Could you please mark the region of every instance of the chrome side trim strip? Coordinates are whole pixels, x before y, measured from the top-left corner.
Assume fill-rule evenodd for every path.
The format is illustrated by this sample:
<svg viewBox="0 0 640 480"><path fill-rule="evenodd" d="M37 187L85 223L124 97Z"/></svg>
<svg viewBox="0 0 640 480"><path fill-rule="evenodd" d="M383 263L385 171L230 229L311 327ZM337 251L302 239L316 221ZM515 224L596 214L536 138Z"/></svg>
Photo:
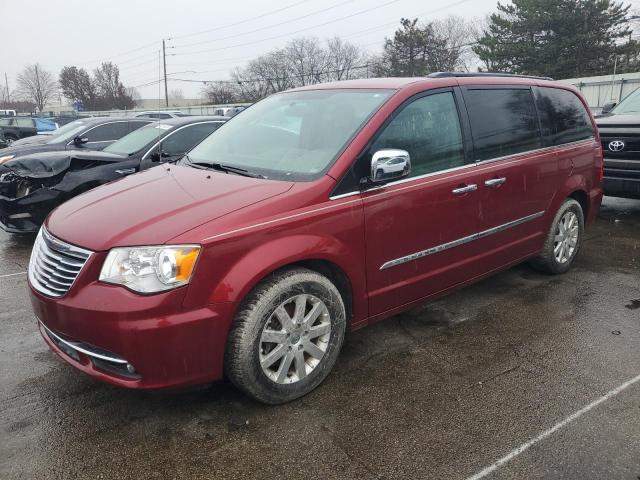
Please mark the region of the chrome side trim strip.
<svg viewBox="0 0 640 480"><path fill-rule="evenodd" d="M89 346L75 342L66 341L46 327L43 322L38 319L39 324L43 327L47 334L54 338L61 343L74 350L84 354L90 357L92 357L118 364L128 364L127 360L120 357L109 356L102 354L89 350Z"/></svg>
<svg viewBox="0 0 640 480"><path fill-rule="evenodd" d="M543 216L545 212L541 211L501 225L458 239L424 250L401 257L384 263L378 270L382 270L402 264L430 255L437 253L495 234Z"/></svg>

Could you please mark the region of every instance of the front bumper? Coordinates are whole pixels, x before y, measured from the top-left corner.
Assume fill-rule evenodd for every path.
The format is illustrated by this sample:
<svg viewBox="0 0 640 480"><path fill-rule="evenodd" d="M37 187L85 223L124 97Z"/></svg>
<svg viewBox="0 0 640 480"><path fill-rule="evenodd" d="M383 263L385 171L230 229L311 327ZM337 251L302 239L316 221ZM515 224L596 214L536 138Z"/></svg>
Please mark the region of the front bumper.
<svg viewBox="0 0 640 480"><path fill-rule="evenodd" d="M61 192L45 188L42 188L20 198L9 198L0 194L0 228L10 233L37 233L40 227L49 213L61 203Z"/></svg>
<svg viewBox="0 0 640 480"><path fill-rule="evenodd" d="M69 364L98 380L124 387L139 389L155 389L181 387L206 383L222 378L224 351L231 312L231 304L212 305L186 311L182 307L186 287L158 295L142 296L120 287L108 285L95 281L80 288L76 285L65 297L51 299L31 289L31 300L41 334L50 348Z"/></svg>
<svg viewBox="0 0 640 480"><path fill-rule="evenodd" d="M638 178L629 178L611 177L605 176L603 179L603 188L606 195L615 197L619 197L636 199L640 199L640 171Z"/></svg>
<svg viewBox="0 0 640 480"><path fill-rule="evenodd" d="M640 199L640 159L620 159L604 158L604 170L603 187L605 195L617 197Z"/></svg>

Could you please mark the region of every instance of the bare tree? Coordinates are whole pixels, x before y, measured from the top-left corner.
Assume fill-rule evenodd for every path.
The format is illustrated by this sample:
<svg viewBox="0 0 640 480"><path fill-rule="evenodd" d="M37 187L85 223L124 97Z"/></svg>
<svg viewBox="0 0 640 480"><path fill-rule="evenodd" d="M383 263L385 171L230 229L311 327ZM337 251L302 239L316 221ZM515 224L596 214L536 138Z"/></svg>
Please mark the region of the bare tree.
<svg viewBox="0 0 640 480"><path fill-rule="evenodd" d="M346 80L352 78L364 77L363 68L368 61L367 57L360 47L345 41L337 36L327 41L326 63L327 69L327 80Z"/></svg>
<svg viewBox="0 0 640 480"><path fill-rule="evenodd" d="M173 100L184 100L184 95L182 90L178 88L170 90L169 93L169 98Z"/></svg>
<svg viewBox="0 0 640 480"><path fill-rule="evenodd" d="M26 101L33 102L36 106L41 113L48 102L56 93L57 89L57 85L52 74L43 69L38 63L26 66L22 72L17 77L17 94Z"/></svg>
<svg viewBox="0 0 640 480"><path fill-rule="evenodd" d="M368 72L368 56L358 47L337 37L327 40L325 47L315 38L302 38L291 39L284 48L275 50L251 60L245 68L239 68L231 75L239 99L246 101L256 101L270 94L295 87L313 84L326 81L366 77Z"/></svg>
<svg viewBox="0 0 640 480"><path fill-rule="evenodd" d="M94 70L94 82L96 90L105 103L105 108L113 108L124 109L134 107L134 101L127 93L126 89L120 80L119 75L119 68L114 64L110 62L106 62Z"/></svg>
<svg viewBox="0 0 640 480"><path fill-rule="evenodd" d="M234 103L237 97L237 92L232 83L228 82L210 82L205 84L202 92L207 103L215 105Z"/></svg>
<svg viewBox="0 0 640 480"><path fill-rule="evenodd" d="M478 56L472 51L472 46L481 34L482 19L476 19L467 20L458 16L452 15L440 20L436 20L431 23L433 30L434 36L442 42L442 50L449 53L444 57L445 63L441 66L450 70L465 71L469 72L477 66L478 62Z"/></svg>
<svg viewBox="0 0 640 480"><path fill-rule="evenodd" d="M291 71L298 84L303 86L320 82L323 75L327 69L327 52L320 46L319 41L315 38L303 38L292 39L285 48L290 64Z"/></svg>

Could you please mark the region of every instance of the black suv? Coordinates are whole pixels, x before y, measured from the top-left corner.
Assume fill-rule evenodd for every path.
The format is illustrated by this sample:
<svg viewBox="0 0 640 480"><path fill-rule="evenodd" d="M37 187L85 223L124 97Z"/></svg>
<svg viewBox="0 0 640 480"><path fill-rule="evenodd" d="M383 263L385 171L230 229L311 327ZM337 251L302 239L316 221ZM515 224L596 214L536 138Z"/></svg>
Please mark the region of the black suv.
<svg viewBox="0 0 640 480"><path fill-rule="evenodd" d="M640 199L640 88L627 96L617 105L608 104L603 111L607 112L595 118L599 130L602 144L604 159L604 173L603 188L606 195L620 197Z"/></svg>

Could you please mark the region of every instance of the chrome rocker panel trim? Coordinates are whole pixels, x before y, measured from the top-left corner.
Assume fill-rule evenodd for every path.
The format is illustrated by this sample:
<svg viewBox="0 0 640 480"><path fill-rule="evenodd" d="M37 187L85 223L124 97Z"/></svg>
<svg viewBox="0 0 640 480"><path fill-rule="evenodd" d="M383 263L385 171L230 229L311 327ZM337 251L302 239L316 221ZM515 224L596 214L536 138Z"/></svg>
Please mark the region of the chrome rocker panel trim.
<svg viewBox="0 0 640 480"><path fill-rule="evenodd" d="M501 225L458 239L424 250L407 255L384 263L378 270L382 270L403 264L426 256L434 254L495 234L541 217L546 213L541 211Z"/></svg>

